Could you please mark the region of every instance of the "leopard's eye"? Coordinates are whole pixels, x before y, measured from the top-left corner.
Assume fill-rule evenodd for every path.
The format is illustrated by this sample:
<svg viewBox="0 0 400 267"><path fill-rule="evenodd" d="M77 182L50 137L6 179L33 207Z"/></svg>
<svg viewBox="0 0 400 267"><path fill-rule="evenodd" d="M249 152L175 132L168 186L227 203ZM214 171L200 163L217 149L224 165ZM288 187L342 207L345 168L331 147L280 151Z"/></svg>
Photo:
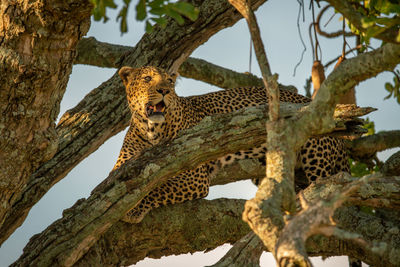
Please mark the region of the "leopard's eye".
<svg viewBox="0 0 400 267"><path fill-rule="evenodd" d="M174 83L173 79L169 78L166 80L171 84L173 84Z"/></svg>
<svg viewBox="0 0 400 267"><path fill-rule="evenodd" d="M145 76L144 79L146 82L150 82L152 79L152 77L150 76Z"/></svg>

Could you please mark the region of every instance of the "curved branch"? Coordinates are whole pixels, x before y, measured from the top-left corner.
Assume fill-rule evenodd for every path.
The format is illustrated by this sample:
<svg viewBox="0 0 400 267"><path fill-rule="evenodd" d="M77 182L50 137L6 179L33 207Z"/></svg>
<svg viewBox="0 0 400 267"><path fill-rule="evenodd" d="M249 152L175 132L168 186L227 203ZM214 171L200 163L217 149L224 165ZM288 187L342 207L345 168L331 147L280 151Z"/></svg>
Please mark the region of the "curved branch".
<svg viewBox="0 0 400 267"><path fill-rule="evenodd" d="M322 30L321 31L320 25L320 21L322 17L325 13L328 8L333 7L330 5L328 5L321 9L316 19L315 26L317 33L327 38L334 38L339 37L345 35L346 37L355 36L355 34L351 32L346 32L344 34L342 30L335 32L333 32L329 33Z"/></svg>
<svg viewBox="0 0 400 267"><path fill-rule="evenodd" d="M98 41L93 37L89 37L85 38L82 38L78 44L77 49L77 55L74 61L74 64L81 64L95 66L99 67L114 68L118 68L118 64L121 58L134 49L133 47L121 45L107 43Z"/></svg>

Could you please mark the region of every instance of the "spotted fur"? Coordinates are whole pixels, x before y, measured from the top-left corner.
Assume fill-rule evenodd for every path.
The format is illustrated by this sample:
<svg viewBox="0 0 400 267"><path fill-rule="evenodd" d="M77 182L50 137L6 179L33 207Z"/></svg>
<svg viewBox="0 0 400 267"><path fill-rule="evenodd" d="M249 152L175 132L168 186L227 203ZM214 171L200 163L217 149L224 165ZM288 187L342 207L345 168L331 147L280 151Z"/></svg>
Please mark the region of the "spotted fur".
<svg viewBox="0 0 400 267"><path fill-rule="evenodd" d="M143 150L157 144L162 140L174 139L180 130L189 128L199 123L204 117L215 114L231 112L245 107L256 106L268 102L265 87L244 87L225 90L198 96L184 97L177 96L174 90L176 75L170 75L163 70L155 67L147 67L137 68L123 67L119 72L125 86L128 102L132 115L130 126L114 169L118 168L128 159L140 157ZM168 180L166 183L150 192L138 205L128 212L123 220L134 223L140 222L151 209L164 205L182 202L207 196L209 188L210 179L218 169L239 159L252 158L265 159L266 144L259 147L226 155L215 161L207 162L190 171L185 172ZM347 156L342 142L335 138L327 136L325 137L309 139L302 148L298 156L298 165L304 172L309 181L313 181L318 177L324 177L329 176L339 171L348 171ZM280 91L280 102L305 103L312 101L308 98L288 91Z"/></svg>

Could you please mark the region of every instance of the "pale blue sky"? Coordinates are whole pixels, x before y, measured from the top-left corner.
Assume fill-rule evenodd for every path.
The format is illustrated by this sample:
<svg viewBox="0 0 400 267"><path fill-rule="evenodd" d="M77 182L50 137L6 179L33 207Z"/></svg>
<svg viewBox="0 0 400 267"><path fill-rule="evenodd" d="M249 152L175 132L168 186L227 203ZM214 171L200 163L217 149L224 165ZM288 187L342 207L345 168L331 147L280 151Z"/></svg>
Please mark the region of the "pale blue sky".
<svg viewBox="0 0 400 267"><path fill-rule="evenodd" d="M34 206L25 222L0 249L0 267L7 266L19 256L31 236L42 231L55 220L61 217L63 210L70 207L80 198L89 196L91 190L107 176L118 156L125 132L112 138L70 172L68 176L52 188L38 204ZM281 83L295 85L303 95L305 81L310 75L312 60L307 31L309 23L300 22L303 37L307 46L307 51L301 64L297 70L297 75L293 78L293 70L299 59L303 49L297 32L296 21L298 9L297 0L270 0L259 9L257 15L271 68L274 73L278 73ZM242 20L233 27L222 31L211 38L208 42L197 49L191 56L207 60L213 63L242 72L248 71L249 53L249 36L246 23ZM383 130L400 129L400 121L398 117L400 107L393 99L385 100L384 82L392 77L390 73L385 73L357 86L357 101L360 106L372 106L380 109L368 117L375 122L377 131ZM104 69L79 65L74 67L67 90L61 105L61 114L74 106L89 92L115 73L115 69ZM100 41L134 46L143 34L143 24L133 21L133 10L130 10L129 32L121 37L118 26L114 21L117 12L109 12L110 21L106 24L99 22L93 22L88 36L94 36ZM177 256L154 260L146 260L135 265L140 267L161 266L201 266L213 264L230 248L226 245L207 254L197 253L193 256ZM212 187L207 198L211 199L220 197L243 198L251 198L257 189L249 182L240 182L230 185ZM193 80L180 78L177 87L178 94L183 95L202 94L218 88ZM341 53L342 39L330 40L320 38L322 50L322 61L328 61ZM322 263L320 259L314 260L316 266L347 266L347 259L343 257L336 257ZM262 256L262 266L274 266L275 264L269 253ZM258 66L253 55L252 73L259 75ZM340 17L336 14L328 28L338 25ZM380 154L382 158L386 158L396 150ZM348 42L353 45L351 38ZM306 10L306 16L310 13Z"/></svg>

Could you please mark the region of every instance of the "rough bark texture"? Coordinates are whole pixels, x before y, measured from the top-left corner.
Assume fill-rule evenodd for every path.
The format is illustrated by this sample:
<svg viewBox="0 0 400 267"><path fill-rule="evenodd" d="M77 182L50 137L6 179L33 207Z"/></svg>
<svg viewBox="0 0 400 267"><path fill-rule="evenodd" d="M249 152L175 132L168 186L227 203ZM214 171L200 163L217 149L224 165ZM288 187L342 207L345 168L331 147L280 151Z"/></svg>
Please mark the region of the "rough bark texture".
<svg viewBox="0 0 400 267"><path fill-rule="evenodd" d="M76 46L81 37L88 32L92 5L89 0L76 0L68 1L57 0L53 1L2 1L0 8L0 111L0 189L1 193L0 204L0 244L16 229L4 221L10 214L12 207L17 203L22 192L25 188L31 174L39 165L53 157L57 150L57 134L55 130L55 121L59 111L59 105L65 90L71 70Z"/></svg>
<svg viewBox="0 0 400 267"><path fill-rule="evenodd" d="M400 130L394 130L392 131L384 131L368 136L362 137L353 141L350 147L352 157L356 159L361 158L367 158L373 156L377 152L396 147L400 147Z"/></svg>
<svg viewBox="0 0 400 267"><path fill-rule="evenodd" d="M13 201L6 204L9 211L0 230L0 241L4 241L24 220L31 207L57 182L61 179L82 160L95 150L109 138L125 128L128 124L130 114L126 102L125 91L118 75L118 73L87 95L76 107L66 112L61 119L56 129L58 137L58 148L55 155L51 158L57 146L57 140L51 154L47 154L47 159L52 158L42 165L31 175L33 168L24 172L26 177L30 176L29 180L21 193L13 195ZM196 48L221 29L231 26L240 19L240 15L225 0L215 1L193 1L200 9L199 18L194 22L186 22L182 27L172 20L165 29L156 28L151 34L145 34L136 46L120 60L120 64L136 67L146 65L160 66L175 72L180 65L190 54ZM252 5L255 9L266 0L254 0ZM52 72L59 69L60 64L47 70ZM58 79L57 83L67 82L67 74L65 79ZM63 15L62 19L56 21L59 23L70 17ZM6 133L8 145L13 144ZM70 56L69 61L71 65L74 57ZM83 7L78 7L79 12L83 11ZM68 43L61 39L60 44ZM60 62L64 62L65 58L61 57ZM63 51L56 46L58 52ZM27 81L19 83L23 86ZM54 128L52 137L55 138ZM51 83L47 82L45 88ZM45 113L41 112L39 118ZM77 17L83 17L78 13Z"/></svg>
<svg viewBox="0 0 400 267"><path fill-rule="evenodd" d="M235 243L225 256L221 258L218 262L210 267L233 267L237 266L238 267L242 266L251 267L260 267L260 257L265 248L264 247L261 240L252 231Z"/></svg>
<svg viewBox="0 0 400 267"><path fill-rule="evenodd" d="M116 266L135 263L147 257L156 258L163 256L211 249L219 245L218 238L232 244L238 239L237 246L241 249L235 249L229 254L213 266L250 266L242 263L248 263L248 246L257 251L264 250L261 242L254 242L254 234L243 237L247 232L249 228L241 219L243 208L244 200L228 200L224 199L209 201L203 199L156 209L150 212L142 223L134 225L121 222L114 224L88 252L81 259L77 264L81 266L91 266L95 265ZM339 208L334 215L334 219L340 229L355 234L362 235L366 243L340 238L335 235L330 237L316 236L309 238L306 244L307 253L311 256L321 255L326 256L349 255L356 257L373 266L398 266L400 262L399 254L400 242L396 236L399 232L399 212L392 209L399 206L394 202L387 206L387 210L380 210L375 214L367 210L352 206L354 202L349 202L347 206ZM370 194L365 192L381 192L380 194L390 194L398 198L400 194L400 177L385 177L383 183L374 180L371 184L366 184L352 194L352 199L360 198L373 200L377 194ZM347 175L342 178L333 177L318 183L304 191L304 195L307 201L314 202L335 192L353 181ZM210 210L213 215L209 216L206 210Z"/></svg>
<svg viewBox="0 0 400 267"><path fill-rule="evenodd" d="M244 236L250 230L247 225L241 222L241 214L243 210L244 200L217 199L212 201L200 200L191 201L178 205L170 206L150 212L140 224L129 224L120 221L113 226L88 252L76 265L81 266L125 266L136 263L146 257L157 258L168 255L188 253L213 249L225 243L232 243Z"/></svg>

